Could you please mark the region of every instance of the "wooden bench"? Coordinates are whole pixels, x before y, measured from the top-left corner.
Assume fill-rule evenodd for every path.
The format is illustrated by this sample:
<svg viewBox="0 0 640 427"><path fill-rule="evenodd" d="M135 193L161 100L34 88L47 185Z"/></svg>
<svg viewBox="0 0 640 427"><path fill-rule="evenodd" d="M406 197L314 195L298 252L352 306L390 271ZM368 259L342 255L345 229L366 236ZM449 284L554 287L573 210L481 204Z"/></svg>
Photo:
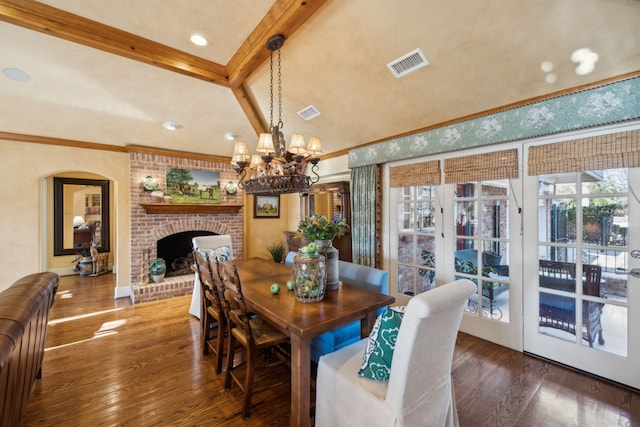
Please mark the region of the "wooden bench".
<svg viewBox="0 0 640 427"><path fill-rule="evenodd" d="M575 263L560 262L556 261L539 260L539 287L575 294L571 296L562 295L546 292L541 288L539 303L539 326L563 330L572 334L576 335L576 314L575 303L576 281L576 267ZM597 335L599 344L603 346L604 342L601 320L602 311L604 304L599 302L583 300L582 305L582 317L583 337L592 348ZM583 264L582 271L583 295L589 296L600 297L601 267L596 265Z"/></svg>

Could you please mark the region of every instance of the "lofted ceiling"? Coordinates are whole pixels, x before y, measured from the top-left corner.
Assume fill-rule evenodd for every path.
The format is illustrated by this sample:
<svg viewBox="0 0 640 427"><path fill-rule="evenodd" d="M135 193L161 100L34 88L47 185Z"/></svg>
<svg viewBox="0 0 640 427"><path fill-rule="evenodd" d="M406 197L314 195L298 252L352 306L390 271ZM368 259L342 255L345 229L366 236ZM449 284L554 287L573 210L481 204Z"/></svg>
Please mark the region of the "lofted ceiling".
<svg viewBox="0 0 640 427"><path fill-rule="evenodd" d="M269 77L267 37L280 32L287 38L282 50L282 114L286 141L294 133L321 137L325 154L340 154L354 147L527 100L640 73L640 0L399 0L395 1L375 0L106 0L0 0L0 69L17 68L29 74L29 81L17 82L0 73L0 139L21 139L25 134L51 138L49 142L68 140L104 144L111 149L131 145L231 157L234 144L224 139L225 132L234 132L253 149L259 132L269 125ZM431 64L399 79L392 74L386 64L419 47ZM578 48L588 48L599 55L592 73L577 75L570 55ZM295 113L311 104L322 114L307 122ZM206 47L197 47L188 40L196 32L210 41ZM178 131L166 131L162 125L167 119L180 124ZM552 64L552 70L540 68L545 60Z"/></svg>

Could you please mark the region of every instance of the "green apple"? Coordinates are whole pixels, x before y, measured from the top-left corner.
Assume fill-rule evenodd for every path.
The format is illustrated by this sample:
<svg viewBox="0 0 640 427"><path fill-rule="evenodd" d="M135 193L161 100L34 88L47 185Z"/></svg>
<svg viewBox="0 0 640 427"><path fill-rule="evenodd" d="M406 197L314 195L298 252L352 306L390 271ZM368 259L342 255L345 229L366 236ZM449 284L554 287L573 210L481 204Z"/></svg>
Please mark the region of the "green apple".
<svg viewBox="0 0 640 427"><path fill-rule="evenodd" d="M294 289L294 282L292 280L288 280L286 283L287 289L290 291Z"/></svg>
<svg viewBox="0 0 640 427"><path fill-rule="evenodd" d="M317 246L315 242L310 242L312 243L309 243L307 247L308 247L308 251L311 253L315 253L317 250Z"/></svg>
<svg viewBox="0 0 640 427"><path fill-rule="evenodd" d="M280 287L278 283L273 283L270 287L270 289L271 293L275 295L279 293L280 289Z"/></svg>

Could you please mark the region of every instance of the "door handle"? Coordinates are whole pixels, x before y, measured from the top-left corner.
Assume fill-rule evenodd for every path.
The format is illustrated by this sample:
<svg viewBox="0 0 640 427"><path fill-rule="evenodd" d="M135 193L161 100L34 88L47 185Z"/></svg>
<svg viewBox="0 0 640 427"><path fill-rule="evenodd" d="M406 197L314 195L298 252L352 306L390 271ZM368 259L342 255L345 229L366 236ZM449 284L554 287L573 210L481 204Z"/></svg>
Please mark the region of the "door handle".
<svg viewBox="0 0 640 427"><path fill-rule="evenodd" d="M640 278L640 268L635 268L630 271L631 276L633 276L635 278Z"/></svg>

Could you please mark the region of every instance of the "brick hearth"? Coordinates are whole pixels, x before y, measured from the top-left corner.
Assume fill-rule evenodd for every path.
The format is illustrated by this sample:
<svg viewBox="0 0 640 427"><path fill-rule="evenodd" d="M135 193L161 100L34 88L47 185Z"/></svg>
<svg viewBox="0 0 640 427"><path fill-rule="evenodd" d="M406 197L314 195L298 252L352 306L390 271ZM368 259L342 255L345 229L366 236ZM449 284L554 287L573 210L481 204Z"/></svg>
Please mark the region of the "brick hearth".
<svg viewBox="0 0 640 427"><path fill-rule="evenodd" d="M235 213L211 214L147 214L140 204L152 202L149 192L144 191L140 183L147 176L153 176L160 181L160 189L165 187L165 168L178 168L219 172L222 185L236 179L236 174L227 163L163 156L137 152L132 152L130 156L131 180L131 274L134 303L146 302L192 294L194 277L192 274L167 278L161 283L140 284L143 251L149 249L151 259L156 258L156 241L162 238L179 232L196 230L209 231L218 234L226 234L231 235L234 255L241 258L243 250L242 240L243 228L243 211ZM241 204L243 200L242 194L239 190L235 195L223 195L223 204Z"/></svg>

